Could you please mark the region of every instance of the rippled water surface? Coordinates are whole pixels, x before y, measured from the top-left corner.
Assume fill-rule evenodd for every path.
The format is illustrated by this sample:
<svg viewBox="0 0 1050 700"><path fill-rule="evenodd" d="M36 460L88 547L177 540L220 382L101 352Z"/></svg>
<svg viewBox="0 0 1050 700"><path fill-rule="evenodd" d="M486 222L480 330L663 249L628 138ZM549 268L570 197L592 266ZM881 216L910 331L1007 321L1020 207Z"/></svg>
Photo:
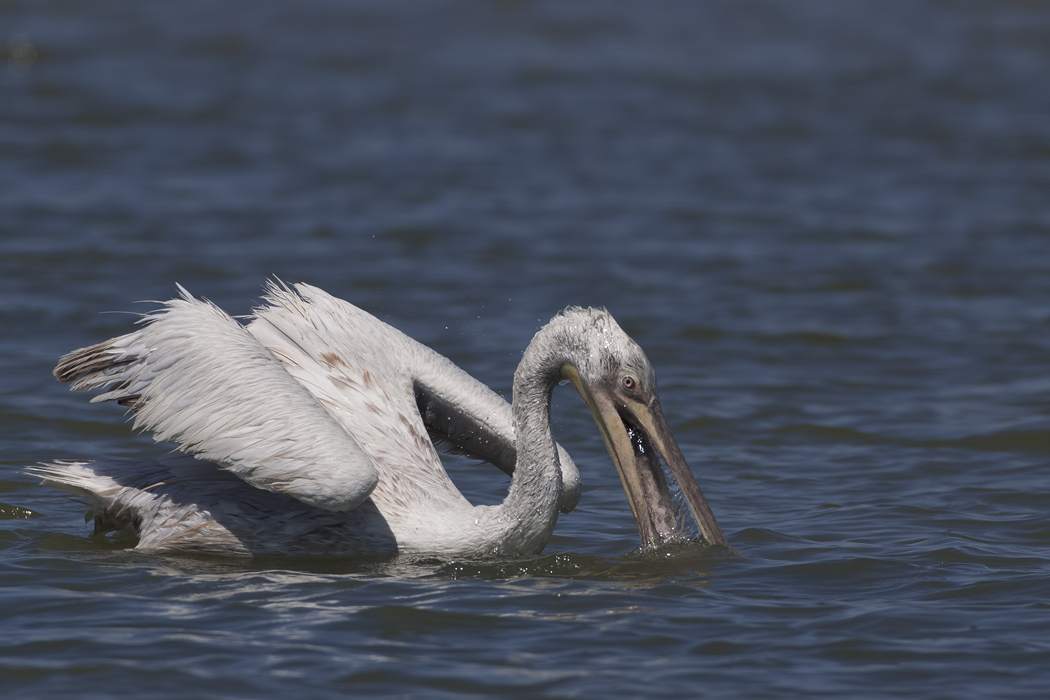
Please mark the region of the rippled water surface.
<svg viewBox="0 0 1050 700"><path fill-rule="evenodd" d="M0 691L25 697L338 697L344 695L618 697L1041 697L1050 685L1050 9L1048 1L550 2L15 2L0 3L0 90ZM61 353L128 331L142 300L170 298L178 282L236 314L247 313L267 276L316 284L365 308L448 356L506 396L519 355L539 325L567 304L606 305L656 365L665 413L736 553L687 547L642 557L627 503L591 417L570 388L555 395L555 434L581 467L585 493L540 557L484 562L435 559L182 558L135 553L132 541L91 538L80 505L18 473L21 466L56 457L154 456L168 449L130 431L118 409L66 391L49 373ZM498 502L508 483L499 471L458 459L449 467L473 501Z"/></svg>

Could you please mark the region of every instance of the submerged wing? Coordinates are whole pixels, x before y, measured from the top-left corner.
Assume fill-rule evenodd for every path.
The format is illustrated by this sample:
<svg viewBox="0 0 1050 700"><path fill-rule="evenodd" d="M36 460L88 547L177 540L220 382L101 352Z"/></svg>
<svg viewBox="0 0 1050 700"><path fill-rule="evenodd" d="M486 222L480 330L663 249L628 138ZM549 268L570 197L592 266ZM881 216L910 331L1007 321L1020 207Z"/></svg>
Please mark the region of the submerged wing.
<svg viewBox="0 0 1050 700"><path fill-rule="evenodd" d="M171 455L156 461L113 459L92 462L61 460L26 468L25 473L43 479L44 484L65 491L91 504L86 519L95 521L95 533L123 532L138 538L137 549L219 552L232 554L293 553L349 553L397 551L396 539L375 507L368 503L347 513L316 509L285 495L258 489L225 470L187 455Z"/></svg>
<svg viewBox="0 0 1050 700"><path fill-rule="evenodd" d="M371 457L358 443L250 332L211 303L195 299L180 288L183 295L144 317L141 330L65 355L55 369L55 376L77 390L112 387L91 401L116 401L133 409L135 427L152 431L158 441L176 441L182 450L221 465L256 487L289 495L307 504L331 511L353 510L374 490L378 477Z"/></svg>
<svg viewBox="0 0 1050 700"><path fill-rule="evenodd" d="M255 319L247 327L357 440L372 457L381 474L377 497L384 488L384 474L395 480L406 476L432 497L463 504L463 499L445 471L430 438L435 437L461 453L493 463L508 474L513 471L516 455L511 407L504 399L441 355L367 313L310 285L298 284L291 288L271 283L265 297L267 305L255 311ZM559 445L563 482L562 510L571 510L579 499L580 483L577 467Z"/></svg>

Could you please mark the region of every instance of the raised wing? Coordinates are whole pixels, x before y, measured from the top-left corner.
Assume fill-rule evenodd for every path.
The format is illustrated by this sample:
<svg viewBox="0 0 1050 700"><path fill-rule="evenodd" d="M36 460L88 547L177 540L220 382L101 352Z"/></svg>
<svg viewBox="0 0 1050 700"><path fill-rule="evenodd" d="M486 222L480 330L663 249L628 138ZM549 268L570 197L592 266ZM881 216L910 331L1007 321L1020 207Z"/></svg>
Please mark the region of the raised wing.
<svg viewBox="0 0 1050 700"><path fill-rule="evenodd" d="M319 290L298 284L294 290L271 282L264 298L270 304L254 311L255 318L246 328L283 366L353 436L372 459L380 476L374 497L390 508L425 508L425 503L443 503L446 507L467 508L469 504L449 478L421 420L413 389L413 372L417 364L417 351L425 347L366 313Z"/></svg>
<svg viewBox="0 0 1050 700"><path fill-rule="evenodd" d="M166 302L162 308L143 317L141 330L63 356L55 370L56 377L76 390L112 387L91 401L114 401L134 409L134 427L152 431L158 441L175 441L183 451L217 463L259 488L286 494L315 507L335 511L352 510L371 494L379 478L372 458L311 393L285 370L280 361L240 324L209 302L195 299L180 287L181 298Z"/></svg>
<svg viewBox="0 0 1050 700"><path fill-rule="evenodd" d="M462 497L446 473L428 436L444 441L456 451L490 462L509 474L513 472L516 454L511 407L505 400L443 356L356 307L308 284L296 284L293 289L270 283L265 298L267 305L257 310L247 329L283 362L289 373L305 385L371 454L379 470L410 477L432 497L444 497L462 503ZM563 478L562 510L572 510L580 497L579 471L567 453L558 446Z"/></svg>

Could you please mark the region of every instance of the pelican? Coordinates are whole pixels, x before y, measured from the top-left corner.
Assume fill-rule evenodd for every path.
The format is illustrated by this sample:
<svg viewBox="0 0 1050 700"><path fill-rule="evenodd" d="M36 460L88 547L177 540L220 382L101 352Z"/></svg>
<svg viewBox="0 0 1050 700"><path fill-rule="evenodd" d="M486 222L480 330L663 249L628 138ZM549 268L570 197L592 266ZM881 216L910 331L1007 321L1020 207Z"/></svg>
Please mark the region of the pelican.
<svg viewBox="0 0 1050 700"><path fill-rule="evenodd" d="M581 495L578 467L551 436L550 405L553 389L565 379L572 383L592 413L621 480L646 550L697 536L712 545L726 541L661 412L653 370L644 353L605 310L567 308L538 331L526 349L514 375L511 404L439 354L352 305L308 284L289 285L273 280L246 325L178 285L180 295L141 317L139 330L62 356L53 374L74 390L103 389L91 402L115 401L131 410L135 429L150 430L157 441L175 442L180 452L146 464L141 460L55 461L26 469L45 483L89 501L96 533L126 532L138 538L137 548L248 554L406 552L464 555L510 555L540 553L554 530L559 511L571 511ZM454 485L442 465L434 442L490 463L512 476L508 494L500 505L472 505Z"/></svg>

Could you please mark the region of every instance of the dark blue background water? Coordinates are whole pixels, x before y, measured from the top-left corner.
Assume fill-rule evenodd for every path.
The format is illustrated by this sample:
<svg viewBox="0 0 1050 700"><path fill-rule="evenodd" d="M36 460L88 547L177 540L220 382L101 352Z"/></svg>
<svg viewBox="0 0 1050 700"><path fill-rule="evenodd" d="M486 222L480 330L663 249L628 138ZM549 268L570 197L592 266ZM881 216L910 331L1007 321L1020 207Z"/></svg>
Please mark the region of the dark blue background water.
<svg viewBox="0 0 1050 700"><path fill-rule="evenodd" d="M69 2L0 2L0 38L7 51L0 86L0 690L27 697L426 695L741 697L1039 697L1050 683L1050 3L1044 1L546 2ZM590 415L570 391L557 397L555 433L580 464L586 487L579 510L562 518L545 556L509 561L270 559L184 559L129 553L131 542L90 539L81 506L17 473L20 466L55 457L153 456L167 449L129 431L117 408L91 405L50 378L59 354L129 330L136 300L170 298L177 282L237 313L247 313L268 275L314 283L369 310L449 356L502 393L533 331L566 304L606 305L650 354L671 425L738 555L692 552L642 559L627 504ZM508 483L495 469L459 461L450 467L472 499L497 501Z"/></svg>

